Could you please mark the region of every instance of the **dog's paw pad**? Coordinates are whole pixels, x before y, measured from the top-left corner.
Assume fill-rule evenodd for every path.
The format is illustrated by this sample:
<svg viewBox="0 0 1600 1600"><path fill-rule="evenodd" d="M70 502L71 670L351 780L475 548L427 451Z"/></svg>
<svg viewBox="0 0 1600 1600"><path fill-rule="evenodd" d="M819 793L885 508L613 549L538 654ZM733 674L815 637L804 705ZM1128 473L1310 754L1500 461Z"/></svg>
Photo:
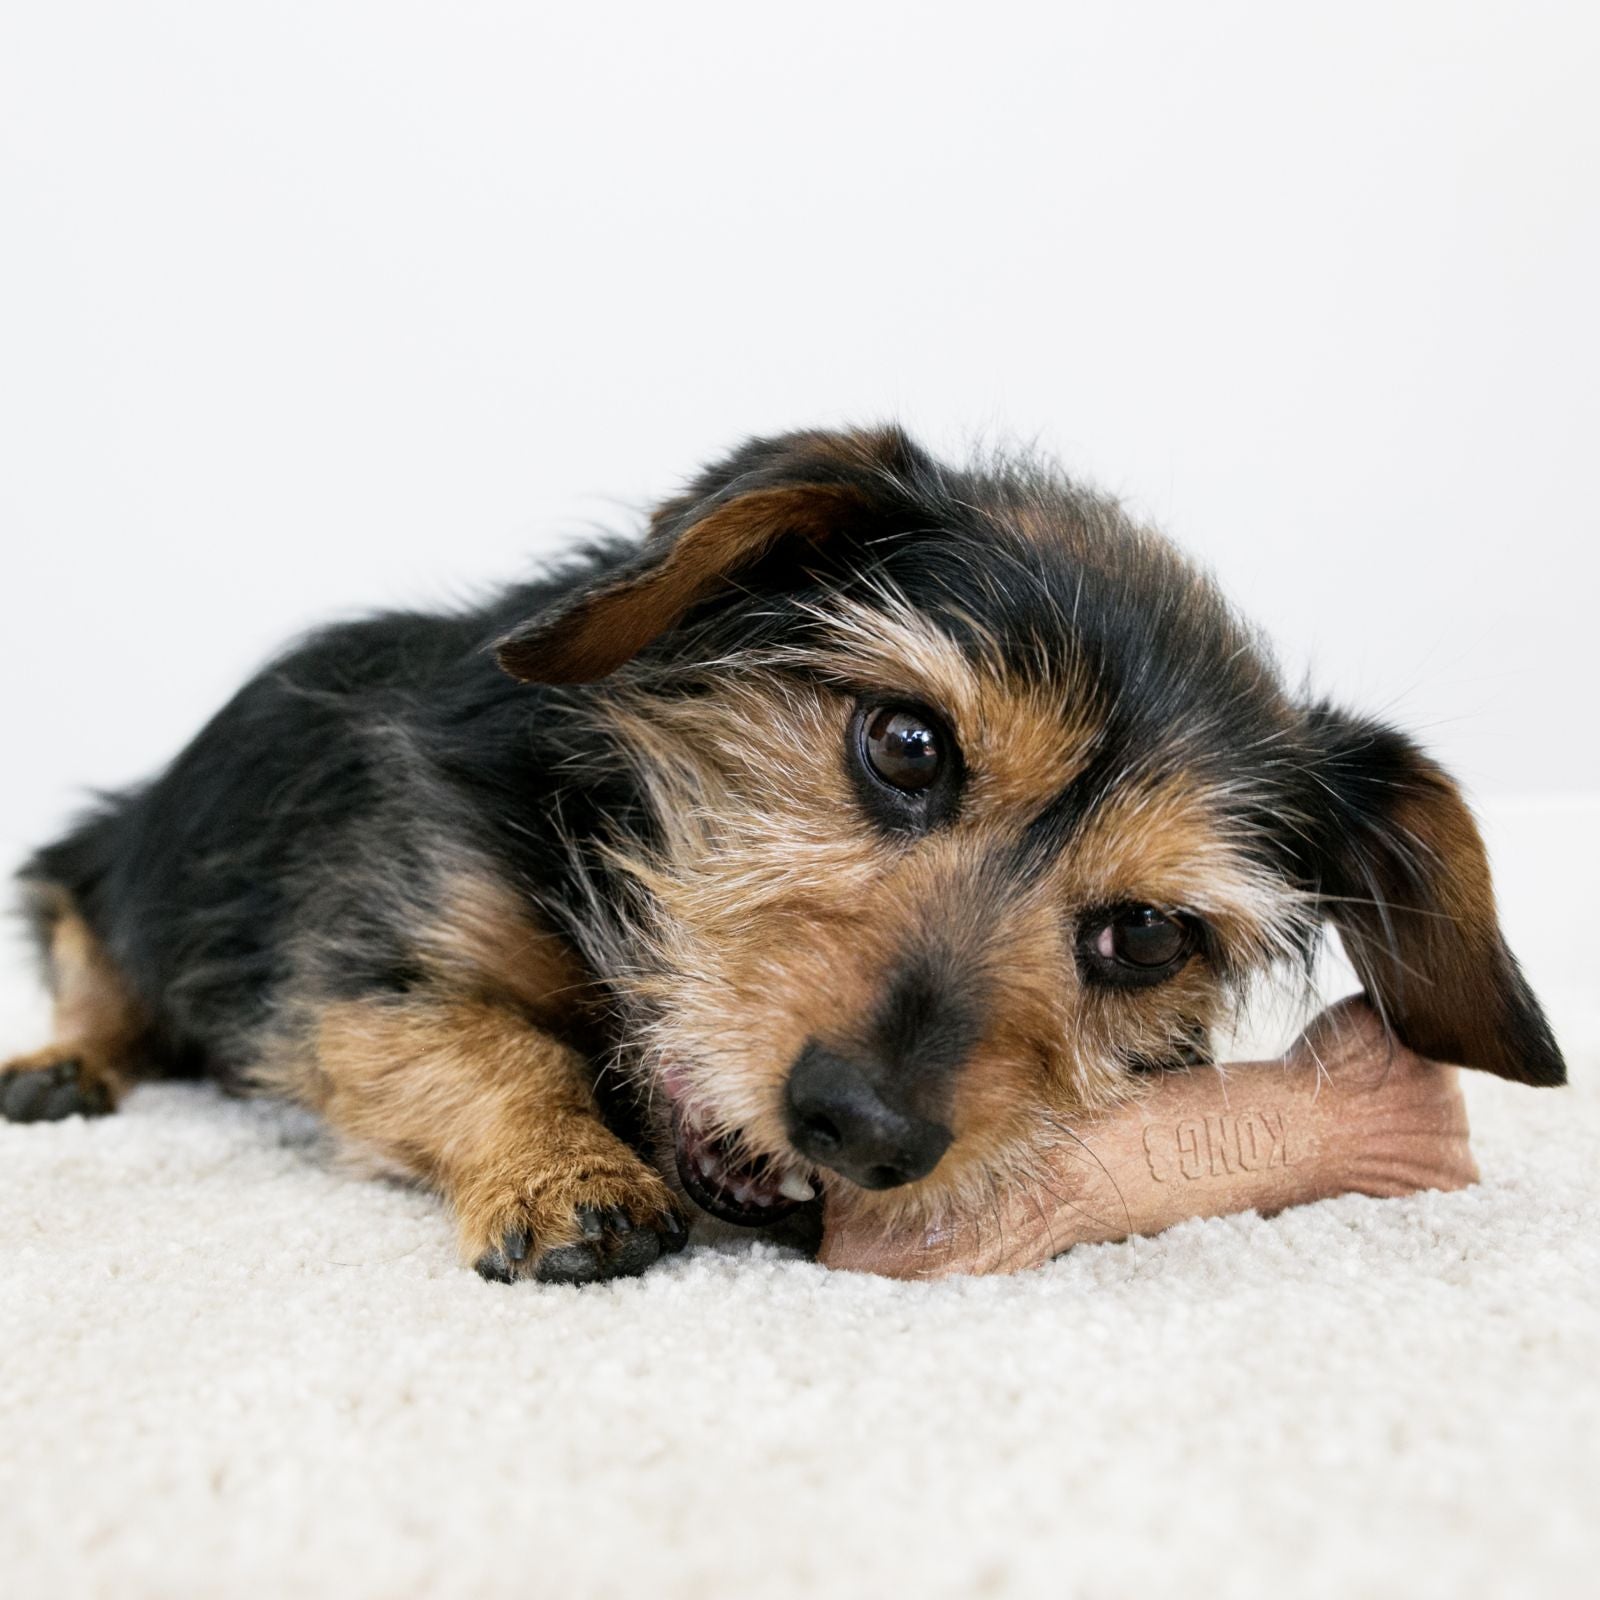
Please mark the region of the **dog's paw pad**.
<svg viewBox="0 0 1600 1600"><path fill-rule="evenodd" d="M556 1247L542 1253L533 1275L538 1282L578 1285L598 1281L604 1277L627 1275L620 1272L607 1270L607 1261L599 1242L582 1242Z"/></svg>
<svg viewBox="0 0 1600 1600"><path fill-rule="evenodd" d="M526 1276L542 1283L582 1284L641 1274L662 1255L681 1249L687 1233L683 1223L673 1213L664 1213L638 1223L621 1207L582 1207L573 1215L580 1239L537 1250L528 1228L509 1228L498 1244L480 1255L474 1263L475 1269L485 1280L509 1283Z"/></svg>
<svg viewBox="0 0 1600 1600"><path fill-rule="evenodd" d="M687 1227L671 1203L661 1204L661 1196L654 1193L631 1204L578 1204L559 1225L547 1225L542 1231L549 1244L541 1244L540 1229L519 1218L499 1231L494 1243L475 1256L474 1268L485 1280L509 1283L528 1277L538 1282L578 1285L640 1275L664 1255L679 1252L687 1241Z"/></svg>
<svg viewBox="0 0 1600 1600"><path fill-rule="evenodd" d="M72 1057L37 1066L20 1066L0 1071L0 1118L19 1123L59 1121L74 1115L89 1117L105 1115L114 1109L111 1091L103 1080L86 1071L82 1060Z"/></svg>

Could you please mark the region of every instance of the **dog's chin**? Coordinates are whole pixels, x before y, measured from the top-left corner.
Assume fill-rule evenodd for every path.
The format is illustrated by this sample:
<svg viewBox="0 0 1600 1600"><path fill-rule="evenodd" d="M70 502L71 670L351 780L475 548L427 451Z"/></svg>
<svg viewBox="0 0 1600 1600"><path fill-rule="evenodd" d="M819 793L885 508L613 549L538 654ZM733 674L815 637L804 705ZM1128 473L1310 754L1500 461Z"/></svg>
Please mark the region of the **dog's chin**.
<svg viewBox="0 0 1600 1600"><path fill-rule="evenodd" d="M744 1227L769 1227L793 1214L814 1198L813 1186L795 1168L785 1166L762 1154L751 1158L741 1153L736 1136L711 1134L679 1108L673 1108L672 1136L678 1176L685 1191L696 1204L721 1221Z"/></svg>

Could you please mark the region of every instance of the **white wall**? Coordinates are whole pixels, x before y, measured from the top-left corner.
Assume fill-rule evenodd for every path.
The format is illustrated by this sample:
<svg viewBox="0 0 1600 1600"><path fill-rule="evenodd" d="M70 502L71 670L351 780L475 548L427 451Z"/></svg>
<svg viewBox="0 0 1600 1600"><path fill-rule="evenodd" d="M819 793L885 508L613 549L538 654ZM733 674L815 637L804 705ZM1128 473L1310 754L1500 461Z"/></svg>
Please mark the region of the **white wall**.
<svg viewBox="0 0 1600 1600"><path fill-rule="evenodd" d="M79 785L126 781L165 758L262 652L312 619L380 602L457 593L649 498L746 431L898 415L947 448L974 437L1032 437L1132 500L1208 561L1319 685L1417 726L1480 796L1600 791L1593 718L1594 446L1600 431L1598 12L1583 3L848 5L227 4L50 2L7 7L0 28L0 704L9 755L0 789L0 853L10 859L61 816Z"/></svg>

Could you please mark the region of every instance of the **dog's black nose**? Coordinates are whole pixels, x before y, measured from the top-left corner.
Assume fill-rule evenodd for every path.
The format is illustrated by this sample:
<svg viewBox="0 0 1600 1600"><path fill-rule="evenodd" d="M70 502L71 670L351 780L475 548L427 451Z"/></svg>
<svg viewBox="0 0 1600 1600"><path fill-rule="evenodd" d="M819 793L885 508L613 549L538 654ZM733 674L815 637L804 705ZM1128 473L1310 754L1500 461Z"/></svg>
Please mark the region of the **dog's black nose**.
<svg viewBox="0 0 1600 1600"><path fill-rule="evenodd" d="M949 1128L891 1104L863 1066L811 1042L800 1052L785 1087L789 1139L802 1154L867 1189L884 1189L915 1181L933 1170L952 1140Z"/></svg>

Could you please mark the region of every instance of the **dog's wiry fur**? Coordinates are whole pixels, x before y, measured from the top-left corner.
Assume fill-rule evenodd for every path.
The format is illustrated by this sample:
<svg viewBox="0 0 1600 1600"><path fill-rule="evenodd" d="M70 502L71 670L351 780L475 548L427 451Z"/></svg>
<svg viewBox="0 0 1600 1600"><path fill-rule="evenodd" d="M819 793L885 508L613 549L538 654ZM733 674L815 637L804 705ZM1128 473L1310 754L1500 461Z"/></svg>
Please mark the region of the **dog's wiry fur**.
<svg viewBox="0 0 1600 1600"><path fill-rule="evenodd" d="M565 571L453 616L384 616L314 635L253 680L154 784L111 802L25 870L62 1004L58 1043L0 1078L0 1109L26 1117L106 1108L137 1069L204 1071L315 1106L341 1134L440 1190L456 1210L466 1254L488 1275L581 1279L639 1270L683 1236L671 1152L720 1150L716 1173L821 1185L828 1202L894 1221L989 1203L998 1184L1032 1181L1034 1153L1165 1064L1192 1060L1242 981L1276 962L1304 962L1324 920L1336 924L1391 1027L1416 1050L1538 1084L1563 1081L1561 1056L1499 933L1482 844L1454 784L1392 729L1287 697L1256 639L1170 545L1048 469L1011 461L954 471L887 429L752 441L658 511L644 541L595 547ZM861 1063L885 1096L948 1133L949 1149L921 1179L874 1192L797 1153L785 1093L797 1060L815 1048ZM862 704L927 707L955 747L938 803L908 810L864 769L854 731ZM1156 906L1194 930L1193 945L1165 981L1127 988L1096 981L1081 952L1096 917L1127 906Z"/></svg>

